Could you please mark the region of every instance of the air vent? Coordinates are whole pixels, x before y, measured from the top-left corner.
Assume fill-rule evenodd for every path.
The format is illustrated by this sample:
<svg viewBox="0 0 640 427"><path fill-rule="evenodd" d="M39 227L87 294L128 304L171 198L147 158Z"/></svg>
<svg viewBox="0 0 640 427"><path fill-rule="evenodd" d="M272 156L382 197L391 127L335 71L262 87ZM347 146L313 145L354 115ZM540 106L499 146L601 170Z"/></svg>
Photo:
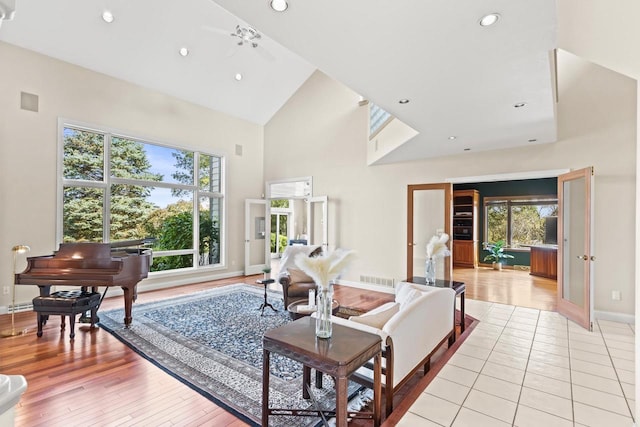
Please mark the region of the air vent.
<svg viewBox="0 0 640 427"><path fill-rule="evenodd" d="M360 278L360 282L365 283L374 284L379 286L383 286L391 288L395 288L395 279L389 278L384 278L372 276L365 276L361 275Z"/></svg>

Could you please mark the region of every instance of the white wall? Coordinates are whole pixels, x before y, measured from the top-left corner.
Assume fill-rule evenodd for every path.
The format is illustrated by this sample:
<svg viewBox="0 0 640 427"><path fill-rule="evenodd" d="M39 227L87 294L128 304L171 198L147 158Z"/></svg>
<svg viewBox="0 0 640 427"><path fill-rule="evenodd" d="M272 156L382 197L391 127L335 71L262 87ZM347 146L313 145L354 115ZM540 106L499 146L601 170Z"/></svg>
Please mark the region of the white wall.
<svg viewBox="0 0 640 427"><path fill-rule="evenodd" d="M338 203L330 227L337 245L358 250L359 258L345 278L355 280L361 275L401 278L406 276L406 201L408 184L440 182L448 178L551 169L595 167L595 238L597 262L595 280L596 310L634 314L634 261L636 102L636 81L561 52L559 56L560 101L558 105L559 142L501 151L466 153L455 156L390 165L366 167L367 127L367 109L358 106L358 95L320 72L316 72L265 127L265 179L272 180L305 175L314 176L314 194L325 194ZM621 291L623 300L614 302L610 298L613 288Z"/></svg>
<svg viewBox="0 0 640 427"><path fill-rule="evenodd" d="M187 148L207 150L226 154L227 178L227 268L199 276L203 280L211 277L242 270L244 255L244 198L259 197L263 190L263 127L143 88L13 46L0 42L0 284L7 285L11 282L11 248L18 243L31 246L31 256L50 254L57 248L55 239L57 174L56 170L57 122L60 117L117 129L137 136L141 136ZM20 91L39 95L39 112L20 110ZM38 292L36 287L18 286L17 302L28 302ZM235 156L235 144L243 145L243 156ZM9 297L0 294L0 306L8 305ZM142 290L153 281L145 281ZM180 279L173 277L170 282L175 283Z"/></svg>

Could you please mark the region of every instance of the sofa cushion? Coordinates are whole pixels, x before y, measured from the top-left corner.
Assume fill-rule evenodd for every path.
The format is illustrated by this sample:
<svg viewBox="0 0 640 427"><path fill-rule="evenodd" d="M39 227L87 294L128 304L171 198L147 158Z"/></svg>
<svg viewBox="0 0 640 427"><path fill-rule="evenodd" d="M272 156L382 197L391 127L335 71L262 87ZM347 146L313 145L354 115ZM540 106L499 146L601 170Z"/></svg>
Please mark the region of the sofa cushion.
<svg viewBox="0 0 640 427"><path fill-rule="evenodd" d="M349 320L359 323L367 325L380 329L386 324L388 320L392 318L395 314L399 312L400 308L400 304L396 303L392 303L387 309L378 312L374 314L366 314L359 316L351 316Z"/></svg>
<svg viewBox="0 0 640 427"><path fill-rule="evenodd" d="M290 278L290 283L296 283L309 282L314 283L313 279L304 272L301 270L297 268L289 268L288 271Z"/></svg>

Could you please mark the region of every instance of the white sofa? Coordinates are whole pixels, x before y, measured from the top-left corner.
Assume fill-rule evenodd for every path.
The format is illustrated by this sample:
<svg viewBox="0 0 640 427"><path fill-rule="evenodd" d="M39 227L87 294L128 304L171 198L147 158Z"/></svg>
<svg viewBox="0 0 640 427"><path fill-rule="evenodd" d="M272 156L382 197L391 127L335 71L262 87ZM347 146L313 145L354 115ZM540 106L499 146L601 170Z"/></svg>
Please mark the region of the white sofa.
<svg viewBox="0 0 640 427"><path fill-rule="evenodd" d="M379 335L382 339L384 360L382 382L385 399L386 413L388 417L393 408L393 394L423 366L425 374L428 370L431 356L454 334L455 290L448 288L439 288L400 282L395 289L395 302L387 303L356 318L344 319L335 316L331 319L336 323ZM373 378L372 372L366 368L362 368L351 379L370 386Z"/></svg>

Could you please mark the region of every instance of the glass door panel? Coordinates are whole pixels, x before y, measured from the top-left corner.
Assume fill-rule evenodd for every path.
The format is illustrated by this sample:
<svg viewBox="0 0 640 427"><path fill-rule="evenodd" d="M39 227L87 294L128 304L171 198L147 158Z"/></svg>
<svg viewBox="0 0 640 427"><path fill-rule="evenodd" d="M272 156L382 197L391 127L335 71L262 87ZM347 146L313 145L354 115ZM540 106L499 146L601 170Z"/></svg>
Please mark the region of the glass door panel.
<svg viewBox="0 0 640 427"><path fill-rule="evenodd" d="M266 264L270 266L270 259L268 262L266 233L267 233L265 218L266 214L266 201L261 199L247 199L245 202L245 275L249 275L261 273Z"/></svg>
<svg viewBox="0 0 640 427"><path fill-rule="evenodd" d="M592 236L592 167L583 169L558 176L559 237L559 269L558 292L558 311L565 316L586 328L590 328L592 308L592 286L591 281L593 264L591 234Z"/></svg>
<svg viewBox="0 0 640 427"><path fill-rule="evenodd" d="M451 237L452 219L451 213L452 195L452 185L447 183L436 184L408 185L408 208L407 281L416 276L425 277L426 246L431 237L437 234L446 233ZM452 256L436 259L436 279L451 279ZM451 251L451 239L446 243Z"/></svg>

